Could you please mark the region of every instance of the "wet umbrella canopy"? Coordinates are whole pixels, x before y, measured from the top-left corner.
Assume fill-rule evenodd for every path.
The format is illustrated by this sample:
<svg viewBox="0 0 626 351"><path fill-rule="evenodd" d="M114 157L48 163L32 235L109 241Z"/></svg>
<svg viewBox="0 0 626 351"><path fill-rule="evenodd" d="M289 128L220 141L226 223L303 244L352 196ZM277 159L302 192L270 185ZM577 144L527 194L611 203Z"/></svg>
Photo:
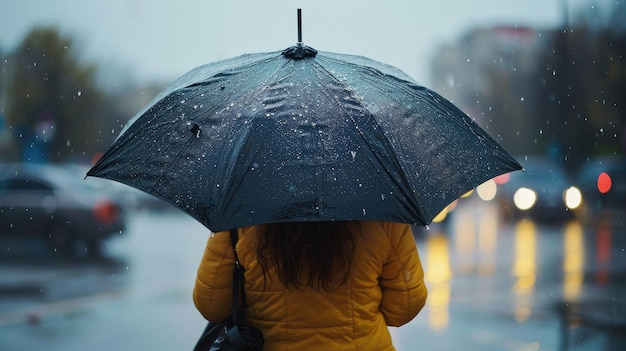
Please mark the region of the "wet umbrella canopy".
<svg viewBox="0 0 626 351"><path fill-rule="evenodd" d="M300 44L284 51L246 55L199 67L180 78L134 118L88 174L125 183L172 203L214 231L268 222L347 220L381 220L425 225L453 200L492 177L522 168L511 156L465 114L441 96L417 83L397 69L363 57L316 51Z"/></svg>

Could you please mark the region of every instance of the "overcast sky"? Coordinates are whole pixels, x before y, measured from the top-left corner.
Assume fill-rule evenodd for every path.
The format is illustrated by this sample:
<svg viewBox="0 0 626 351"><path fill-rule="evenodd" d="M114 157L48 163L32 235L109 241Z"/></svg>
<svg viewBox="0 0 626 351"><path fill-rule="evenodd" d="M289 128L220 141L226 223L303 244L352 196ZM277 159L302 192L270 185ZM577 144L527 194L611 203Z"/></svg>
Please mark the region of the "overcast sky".
<svg viewBox="0 0 626 351"><path fill-rule="evenodd" d="M230 0L226 1L198 0L157 1L153 0L0 0L0 51L7 52L12 51L33 26L55 26L65 35L74 38L77 50L88 60L104 67L123 69L127 76L142 80L170 81L199 65L249 52L278 51L295 44L297 37L296 9L303 8L303 42L319 50L363 55L398 67L420 82L429 83L428 65L438 45L456 40L472 27L493 25L530 26L541 28L553 28L562 24L565 3L572 9L594 0L436 0L432 1L406 0L367 1L347 0Z"/></svg>

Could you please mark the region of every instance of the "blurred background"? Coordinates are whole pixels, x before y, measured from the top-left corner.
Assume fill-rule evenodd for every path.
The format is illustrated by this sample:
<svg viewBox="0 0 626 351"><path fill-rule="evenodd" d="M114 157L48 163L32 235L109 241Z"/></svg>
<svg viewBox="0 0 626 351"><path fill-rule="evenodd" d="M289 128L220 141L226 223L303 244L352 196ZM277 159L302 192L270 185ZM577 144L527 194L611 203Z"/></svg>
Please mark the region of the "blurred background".
<svg viewBox="0 0 626 351"><path fill-rule="evenodd" d="M492 179L446 208L429 228L414 228L430 292L426 308L412 323L392 331L398 350L618 350L626 348L625 280L626 276L626 104L626 4L617 0L492 0L419 2L394 0L384 2L330 1L233 1L229 2L116 0L99 3L73 0L0 0L0 349L95 350L191 349L205 324L190 300L196 270L209 230L162 201L113 182L83 177L91 164L115 138L127 121L171 82L196 66L250 52L280 51L296 43L296 8L303 8L303 42L317 50L363 55L397 67L455 103L522 163L526 170Z"/></svg>

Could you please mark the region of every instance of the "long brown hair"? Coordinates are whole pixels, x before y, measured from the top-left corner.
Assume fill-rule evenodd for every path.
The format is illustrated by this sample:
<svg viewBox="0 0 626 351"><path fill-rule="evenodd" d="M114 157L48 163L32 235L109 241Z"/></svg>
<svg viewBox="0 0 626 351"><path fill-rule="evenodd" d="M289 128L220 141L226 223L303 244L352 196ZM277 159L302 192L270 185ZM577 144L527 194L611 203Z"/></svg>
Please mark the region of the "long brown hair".
<svg viewBox="0 0 626 351"><path fill-rule="evenodd" d="M271 268L275 269L275 273L281 283L288 289L296 289L308 287L318 290L332 291L346 284L350 274L354 252L354 239L348 228L348 222L307 222L303 223L281 223L262 225L259 231L259 245L257 249L257 255L266 283L268 274Z"/></svg>

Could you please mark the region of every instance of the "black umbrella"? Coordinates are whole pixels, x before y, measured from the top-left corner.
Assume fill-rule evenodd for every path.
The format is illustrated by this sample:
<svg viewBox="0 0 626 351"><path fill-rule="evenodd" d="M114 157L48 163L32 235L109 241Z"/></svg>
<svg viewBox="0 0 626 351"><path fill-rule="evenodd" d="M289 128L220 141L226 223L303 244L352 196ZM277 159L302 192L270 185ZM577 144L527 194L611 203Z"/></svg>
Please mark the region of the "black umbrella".
<svg viewBox="0 0 626 351"><path fill-rule="evenodd" d="M302 44L277 52L249 54L199 67L184 75L135 116L88 174L121 182L156 196L180 208L214 231L270 222L348 220L380 220L426 225L448 204L486 180L522 167L505 150L464 113L443 97L419 84L398 69L363 57L317 51Z"/></svg>

